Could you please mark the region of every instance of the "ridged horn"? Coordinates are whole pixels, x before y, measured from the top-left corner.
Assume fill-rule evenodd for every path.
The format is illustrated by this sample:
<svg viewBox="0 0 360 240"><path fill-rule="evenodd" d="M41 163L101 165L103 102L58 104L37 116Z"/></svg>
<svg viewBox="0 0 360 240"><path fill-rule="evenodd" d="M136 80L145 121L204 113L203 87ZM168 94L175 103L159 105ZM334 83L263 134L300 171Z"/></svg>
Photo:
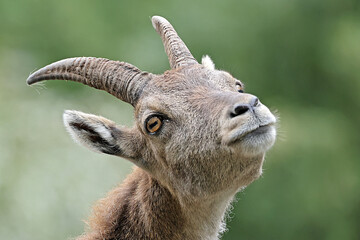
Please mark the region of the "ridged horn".
<svg viewBox="0 0 360 240"><path fill-rule="evenodd" d="M152 75L151 73L143 72L131 64L123 62L109 60L104 58L84 57L78 57L76 58L68 58L51 64L35 72L28 77L27 84L30 85L45 80L68 80L82 83L89 86L105 91L124 101L129 103L134 106L139 98L143 88Z"/></svg>
<svg viewBox="0 0 360 240"><path fill-rule="evenodd" d="M183 66L192 65L198 63L184 43L178 35L173 27L165 18L158 16L152 16L152 22L153 26L157 32L158 32L162 39L163 44L169 60L171 68L174 69Z"/></svg>

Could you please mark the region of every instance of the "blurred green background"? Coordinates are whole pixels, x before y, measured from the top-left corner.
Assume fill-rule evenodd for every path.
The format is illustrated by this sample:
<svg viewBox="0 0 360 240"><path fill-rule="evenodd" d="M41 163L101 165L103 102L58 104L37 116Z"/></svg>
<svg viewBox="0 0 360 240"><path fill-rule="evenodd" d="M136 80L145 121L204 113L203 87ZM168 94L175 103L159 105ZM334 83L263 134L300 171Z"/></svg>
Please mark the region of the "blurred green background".
<svg viewBox="0 0 360 240"><path fill-rule="evenodd" d="M77 56L94 56L130 62L143 70L160 73L170 68L160 38L151 26L150 16L161 15L169 19L198 60L205 54L209 54L219 69L227 70L245 83L247 92L255 94L268 106L279 113L281 121L277 143L267 156L263 176L238 195L228 222L229 231L221 239L360 239L360 24L360 2L356 0L282 0L164 1L65 0L61 1L31 0L0 0L0 239L65 239L81 234L84 226L83 220L89 215L92 204L120 182L131 170L132 164L124 160L94 153L73 143L62 125L62 112L66 109L74 109L104 116L124 125L132 126L132 108L108 94L75 83L47 82L44 86L26 87L25 80L31 72L56 60Z"/></svg>

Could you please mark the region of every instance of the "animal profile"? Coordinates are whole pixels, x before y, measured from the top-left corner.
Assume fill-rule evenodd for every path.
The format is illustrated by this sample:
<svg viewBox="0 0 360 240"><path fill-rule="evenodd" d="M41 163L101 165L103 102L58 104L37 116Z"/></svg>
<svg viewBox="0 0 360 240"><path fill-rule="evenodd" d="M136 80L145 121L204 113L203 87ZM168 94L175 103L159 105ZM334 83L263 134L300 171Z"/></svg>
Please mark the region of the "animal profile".
<svg viewBox="0 0 360 240"><path fill-rule="evenodd" d="M63 116L65 127L76 142L94 151L112 155L127 159L136 165L134 171L117 187L95 205L86 230L78 239L112 239L169 239L173 240L188 239L219 239L225 230L224 218L235 194L261 176L265 154L274 143L276 136L276 119L267 107L255 96L245 92L243 83L225 71L216 70L213 61L207 56L203 57L202 62L198 63L172 26L165 18L155 15L152 19L153 26L160 35L172 69L159 75L142 71L129 63L110 60L104 58L82 57L65 59L51 64L31 74L27 80L29 85L45 80L68 80L82 83L91 87L105 91L134 107L135 125L130 128L122 127L103 117L71 110L65 111Z"/></svg>

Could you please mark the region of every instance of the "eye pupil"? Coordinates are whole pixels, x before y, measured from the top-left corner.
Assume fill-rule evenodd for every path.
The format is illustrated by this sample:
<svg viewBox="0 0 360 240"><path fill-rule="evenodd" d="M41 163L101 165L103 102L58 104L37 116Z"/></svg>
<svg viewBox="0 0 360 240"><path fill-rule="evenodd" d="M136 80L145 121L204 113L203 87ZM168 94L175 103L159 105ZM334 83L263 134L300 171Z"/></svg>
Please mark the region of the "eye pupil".
<svg viewBox="0 0 360 240"><path fill-rule="evenodd" d="M154 117L149 118L146 123L146 130L150 133L154 133L159 130L162 125L162 123L161 119L157 116L152 116Z"/></svg>
<svg viewBox="0 0 360 240"><path fill-rule="evenodd" d="M155 127L158 123L158 121L155 122L149 125L150 130L151 129Z"/></svg>

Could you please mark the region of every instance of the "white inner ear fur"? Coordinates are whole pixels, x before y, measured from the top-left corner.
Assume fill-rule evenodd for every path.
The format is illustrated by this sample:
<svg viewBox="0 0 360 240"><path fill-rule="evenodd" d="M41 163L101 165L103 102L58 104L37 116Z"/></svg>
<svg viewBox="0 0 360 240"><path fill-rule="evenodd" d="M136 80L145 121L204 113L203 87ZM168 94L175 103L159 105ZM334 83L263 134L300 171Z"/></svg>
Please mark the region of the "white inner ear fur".
<svg viewBox="0 0 360 240"><path fill-rule="evenodd" d="M110 143L112 143L114 139L111 134L109 130L104 126L101 124L91 124L91 126L99 135Z"/></svg>
<svg viewBox="0 0 360 240"><path fill-rule="evenodd" d="M81 145L83 145L96 152L102 152L96 148L94 144L90 142L88 138L88 134L75 128L71 126L71 123L77 123L86 126L96 132L100 137L104 139L111 144L114 144L115 140L112 136L110 131L104 126L105 122L102 117L90 114L83 113L78 111L70 110L66 110L63 115L64 124L67 130L75 142Z"/></svg>
<svg viewBox="0 0 360 240"><path fill-rule="evenodd" d="M208 55L206 55L202 57L202 61L201 62L203 66L211 70L215 70L215 65L211 59Z"/></svg>

